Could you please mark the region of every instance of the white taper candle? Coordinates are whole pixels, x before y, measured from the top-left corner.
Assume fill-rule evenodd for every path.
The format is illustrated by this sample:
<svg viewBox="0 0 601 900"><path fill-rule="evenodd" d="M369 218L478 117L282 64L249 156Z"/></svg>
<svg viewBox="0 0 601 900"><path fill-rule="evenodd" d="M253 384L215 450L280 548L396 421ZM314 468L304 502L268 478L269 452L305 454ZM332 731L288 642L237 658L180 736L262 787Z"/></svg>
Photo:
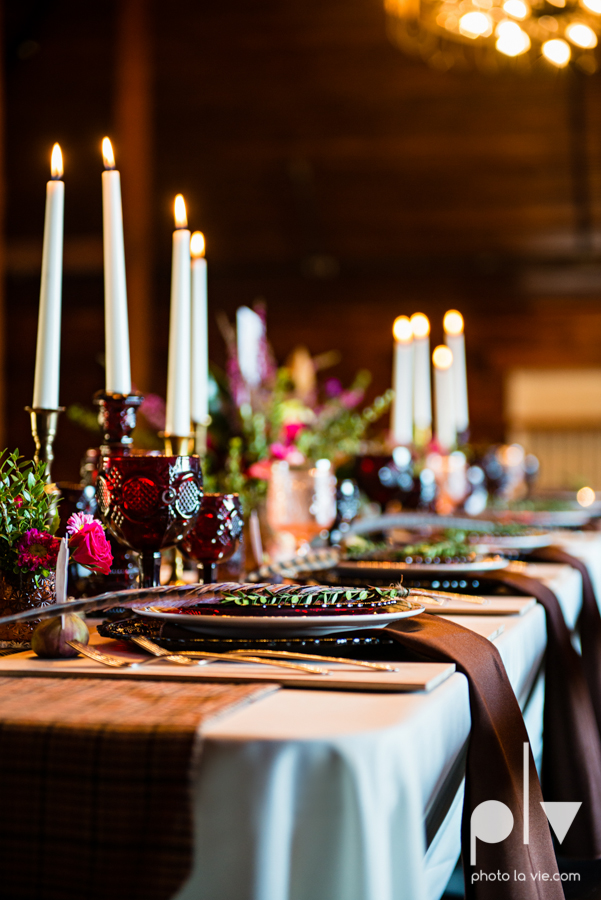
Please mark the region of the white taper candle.
<svg viewBox="0 0 601 900"><path fill-rule="evenodd" d="M55 144L52 151L51 164L52 179L47 184L39 310L33 398L32 408L57 409L59 404L60 354L64 215L64 191L62 154L59 145Z"/></svg>
<svg viewBox="0 0 601 900"><path fill-rule="evenodd" d="M464 322L461 313L456 310L448 310L444 317L443 324L445 335L445 342L452 351L453 355L452 373L454 389L455 411L457 432L460 434L466 431L469 425L468 399L466 365L464 329Z"/></svg>
<svg viewBox="0 0 601 900"><path fill-rule="evenodd" d="M423 313L416 313L411 317L414 339L413 343L414 361L414 420L416 429L422 430L431 429L432 419L431 385L430 372L430 343L429 339L430 327L428 318Z"/></svg>
<svg viewBox="0 0 601 900"><path fill-rule="evenodd" d="M120 174L115 168L115 162L111 143L108 138L104 138L102 145L105 170L102 174L104 268L105 300L105 387L107 392L127 395L131 393L131 377L127 297Z"/></svg>
<svg viewBox="0 0 601 900"><path fill-rule="evenodd" d="M264 326L261 317L247 306L238 307L236 318L237 326L237 344L238 362L241 374L248 387L253 388L258 387L261 381L261 373L259 364L260 352L260 343L264 334Z"/></svg>
<svg viewBox="0 0 601 900"><path fill-rule="evenodd" d="M395 319L393 326L394 348L393 373L393 388L395 393L392 410L391 433L392 440L395 446L412 444L413 440L413 330L409 318L405 316L400 316Z"/></svg>
<svg viewBox="0 0 601 900"><path fill-rule="evenodd" d="M208 321L207 279L207 263L205 257L205 241L202 232L194 232L191 237L192 275L192 297L191 394L191 418L195 424L205 424L209 414L209 396Z"/></svg>
<svg viewBox="0 0 601 900"><path fill-rule="evenodd" d="M456 444L456 422L454 404L454 392L452 372L453 360L453 353L446 345L440 345L434 349L432 359L434 367L436 414L436 438L441 450L449 452Z"/></svg>
<svg viewBox="0 0 601 900"><path fill-rule="evenodd" d="M187 218L184 197L180 194L175 199L175 220L176 228L173 234L170 325L165 434L172 436L185 437L189 435L191 426L190 403L191 372L190 365L191 341L190 335L191 313L191 281L190 232L187 228Z"/></svg>

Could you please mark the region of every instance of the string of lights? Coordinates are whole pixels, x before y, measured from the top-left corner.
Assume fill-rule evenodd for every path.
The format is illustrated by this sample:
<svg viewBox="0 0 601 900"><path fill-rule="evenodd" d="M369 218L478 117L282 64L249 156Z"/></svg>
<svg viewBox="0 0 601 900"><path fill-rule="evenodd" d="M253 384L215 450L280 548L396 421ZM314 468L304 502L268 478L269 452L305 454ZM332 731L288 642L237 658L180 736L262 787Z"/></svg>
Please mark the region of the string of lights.
<svg viewBox="0 0 601 900"><path fill-rule="evenodd" d="M585 73L593 74L599 67L597 55L598 36L601 32L601 0L486 0L385 0L390 36L403 51L420 57L433 67L443 70L477 68L492 72L509 65L517 69L525 69L535 65L548 65L560 69L572 62Z"/></svg>

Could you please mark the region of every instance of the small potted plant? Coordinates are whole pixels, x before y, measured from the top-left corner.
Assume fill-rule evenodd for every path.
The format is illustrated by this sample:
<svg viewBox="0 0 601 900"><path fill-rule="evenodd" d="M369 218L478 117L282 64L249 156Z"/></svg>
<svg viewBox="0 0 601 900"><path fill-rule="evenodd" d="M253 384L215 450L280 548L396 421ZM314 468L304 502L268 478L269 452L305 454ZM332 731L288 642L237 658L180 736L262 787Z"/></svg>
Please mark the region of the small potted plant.
<svg viewBox="0 0 601 900"><path fill-rule="evenodd" d="M60 540L54 533L58 524L56 512L56 495L49 491L45 478L45 465L23 460L17 450L0 456L0 615L7 615L33 608L44 607L56 602L55 574ZM109 545L100 522L87 515L74 514L66 525L70 552L73 560L93 570L108 574L112 559ZM37 620L0 625L0 646L28 646Z"/></svg>

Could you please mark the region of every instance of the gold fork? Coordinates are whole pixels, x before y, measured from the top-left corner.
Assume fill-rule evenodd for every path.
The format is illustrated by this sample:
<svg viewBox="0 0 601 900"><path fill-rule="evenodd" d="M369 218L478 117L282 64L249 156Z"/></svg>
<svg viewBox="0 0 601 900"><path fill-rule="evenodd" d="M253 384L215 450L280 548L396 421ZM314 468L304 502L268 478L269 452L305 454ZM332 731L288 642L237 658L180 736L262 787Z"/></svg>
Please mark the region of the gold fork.
<svg viewBox="0 0 601 900"><path fill-rule="evenodd" d="M395 672L399 670L393 665L346 658L342 658L317 654L310 654L298 652L267 650L260 649L252 652L263 657L268 657L288 659L295 659L327 662L342 663L351 666L355 666L380 671ZM240 656L248 652L243 650L235 650L230 653L235 656Z"/></svg>
<svg viewBox="0 0 601 900"><path fill-rule="evenodd" d="M250 654L244 655L241 653L214 653L194 650L196 651L182 651L182 654L189 657L212 660L221 660L231 662L247 662L261 664L274 667L290 669L312 674L327 675L331 673L325 668L297 663L285 662L282 660L271 660Z"/></svg>
<svg viewBox="0 0 601 900"><path fill-rule="evenodd" d="M200 657L199 662L208 662L212 659L225 659L231 662L257 662L267 666L279 666L286 669L298 669L302 672L310 672L314 675L329 675L328 669L322 669L317 666L305 666L301 664L272 662L252 653L247 650L237 650L233 653L204 653L199 650L182 650L186 659L192 659L196 656ZM144 635L132 635L130 639L139 646L156 656L163 656L168 652ZM318 660L323 657L305 657L305 658ZM288 655L294 658L296 654L292 653ZM260 651L260 655L266 655Z"/></svg>
<svg viewBox="0 0 601 900"><path fill-rule="evenodd" d="M156 658L167 658L185 665L206 665L210 660L195 660L188 657L173 653L162 647L143 635L132 635L128 638L134 643L151 654Z"/></svg>
<svg viewBox="0 0 601 900"><path fill-rule="evenodd" d="M74 649L83 655L93 660L108 666L116 668L137 668L152 663L156 663L156 657L150 657L146 659L132 661L108 654L88 645L85 645L76 640L70 640L66 642ZM183 657L179 657L174 654L169 654L166 658L184 665L204 664L204 661L196 661Z"/></svg>

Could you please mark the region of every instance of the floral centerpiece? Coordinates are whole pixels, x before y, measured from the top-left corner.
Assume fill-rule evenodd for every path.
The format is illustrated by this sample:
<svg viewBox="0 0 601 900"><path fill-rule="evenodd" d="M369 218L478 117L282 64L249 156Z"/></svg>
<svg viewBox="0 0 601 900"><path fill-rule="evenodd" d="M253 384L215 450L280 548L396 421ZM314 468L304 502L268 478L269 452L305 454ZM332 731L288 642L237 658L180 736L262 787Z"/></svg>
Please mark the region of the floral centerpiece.
<svg viewBox="0 0 601 900"><path fill-rule="evenodd" d="M58 522L56 511L56 498L45 482L45 463L36 464L22 459L17 451L6 453L0 458L0 614L7 615L30 608L46 606L55 602L55 576L60 540L55 534ZM68 546L73 560L94 571L108 574L112 561L110 548L101 523L86 514L73 514L67 524ZM0 626L0 642L27 642L36 623L26 622Z"/></svg>
<svg viewBox="0 0 601 900"><path fill-rule="evenodd" d="M283 460L294 466L309 465L326 458L334 471L357 455L370 425L388 410L393 396L392 390L377 398L370 404L362 406L372 376L366 371L359 372L348 389L336 378L320 379L318 373L339 360L335 351L313 358L305 347L297 347L283 366L277 367L265 336L259 343L257 369L261 376L259 384L249 389L240 368L234 331L227 321L221 320L228 353L227 377L221 386L225 399L227 429L211 430L205 485L207 491L234 491L241 494L245 512L259 505L265 496L273 462ZM255 310L265 320L265 309L258 305Z"/></svg>

